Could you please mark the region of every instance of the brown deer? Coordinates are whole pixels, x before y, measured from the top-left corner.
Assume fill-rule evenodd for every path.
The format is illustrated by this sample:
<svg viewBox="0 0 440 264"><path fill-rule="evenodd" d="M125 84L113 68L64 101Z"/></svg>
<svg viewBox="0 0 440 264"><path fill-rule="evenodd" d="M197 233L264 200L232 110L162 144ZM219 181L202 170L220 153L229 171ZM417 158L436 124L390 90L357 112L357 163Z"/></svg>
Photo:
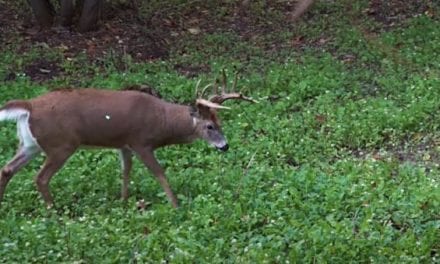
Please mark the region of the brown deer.
<svg viewBox="0 0 440 264"><path fill-rule="evenodd" d="M154 156L154 150L160 147L173 144L189 143L197 139L203 139L220 150L224 151L228 150L228 144L222 132L216 111L225 107L220 105L227 99L239 99L254 102L254 100L239 93L226 93L226 78L223 70L222 94L213 96L210 100L197 99L194 107L167 102L154 96L138 91L118 91L91 89L68 89L53 91L30 100L15 100L7 102L0 110L0 120L16 120L19 142L17 154L0 172L0 203L6 187L11 178L37 154L43 152L47 158L35 179L37 187L48 207L53 207L53 199L49 189L50 180L72 154L81 146L116 148L120 150L122 169L122 186L121 195L124 200L128 198L129 173L132 166L132 153L136 154L157 179L174 207L178 207L178 202L167 181L163 169ZM217 84L213 85L217 93ZM237 77L234 81L235 88Z"/></svg>

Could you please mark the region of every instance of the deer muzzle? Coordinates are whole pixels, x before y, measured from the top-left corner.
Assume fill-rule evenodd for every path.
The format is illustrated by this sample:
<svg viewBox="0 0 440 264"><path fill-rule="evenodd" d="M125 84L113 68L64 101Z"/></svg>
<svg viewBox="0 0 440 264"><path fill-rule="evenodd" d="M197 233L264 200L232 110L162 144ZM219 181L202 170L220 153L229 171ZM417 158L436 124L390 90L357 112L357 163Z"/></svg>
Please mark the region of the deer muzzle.
<svg viewBox="0 0 440 264"><path fill-rule="evenodd" d="M223 145L225 146L219 147L218 148L218 149L224 152L225 152L229 149L229 145L227 144Z"/></svg>

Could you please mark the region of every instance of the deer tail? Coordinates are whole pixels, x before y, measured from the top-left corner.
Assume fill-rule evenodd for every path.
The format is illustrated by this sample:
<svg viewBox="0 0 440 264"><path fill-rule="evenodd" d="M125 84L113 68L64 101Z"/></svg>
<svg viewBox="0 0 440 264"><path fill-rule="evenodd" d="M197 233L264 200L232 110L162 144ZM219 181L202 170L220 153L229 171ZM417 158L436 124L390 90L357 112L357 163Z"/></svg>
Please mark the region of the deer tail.
<svg viewBox="0 0 440 264"><path fill-rule="evenodd" d="M0 121L16 121L20 118L24 116L29 115L31 110L31 106L29 102L18 100L13 100L15 101L10 101L0 108Z"/></svg>

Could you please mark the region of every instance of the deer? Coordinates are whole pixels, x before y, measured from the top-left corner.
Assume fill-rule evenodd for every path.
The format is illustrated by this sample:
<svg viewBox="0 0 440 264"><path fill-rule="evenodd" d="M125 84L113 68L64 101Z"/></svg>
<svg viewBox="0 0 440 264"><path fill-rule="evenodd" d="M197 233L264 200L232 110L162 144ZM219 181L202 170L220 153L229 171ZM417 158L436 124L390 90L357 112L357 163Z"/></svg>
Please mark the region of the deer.
<svg viewBox="0 0 440 264"><path fill-rule="evenodd" d="M86 88L80 89L70 88L54 90L29 100L10 100L0 108L0 121L15 121L17 125L18 147L16 154L0 171L0 203L3 199L5 188L12 177L38 154L43 153L46 157L44 163L35 178L36 187L48 208L55 206L49 187L50 180L62 167L79 147L94 147L118 149L120 154L122 176L121 199L128 200L129 173L132 167L132 158L135 154L155 177L165 192L174 209L178 207L178 201L167 180L164 170L155 157L154 152L157 148L175 144L185 144L201 139L221 151L227 151L229 146L221 128L217 110L230 108L222 105L224 101L234 99L257 102L253 99L245 96L240 92L235 92L237 76L234 81L232 92L227 92L225 71L222 70L223 80L220 94L218 90L218 81L205 87L193 105L186 105L168 102L152 95L137 90L115 90ZM215 93L208 99L202 99L203 92L212 85ZM200 79L196 87L196 95L199 94Z"/></svg>

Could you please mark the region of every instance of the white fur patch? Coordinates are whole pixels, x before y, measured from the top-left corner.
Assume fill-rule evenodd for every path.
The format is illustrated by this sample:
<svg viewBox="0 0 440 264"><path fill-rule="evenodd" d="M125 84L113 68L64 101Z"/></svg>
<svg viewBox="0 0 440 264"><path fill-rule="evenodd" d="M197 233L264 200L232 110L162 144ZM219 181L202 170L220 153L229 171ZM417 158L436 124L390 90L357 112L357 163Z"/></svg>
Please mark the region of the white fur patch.
<svg viewBox="0 0 440 264"><path fill-rule="evenodd" d="M17 108L12 109L7 109L0 111L0 121L5 121L9 120L17 122L17 135L20 141L20 143L25 149L34 150L40 149L40 148L30 129L29 122L29 118L30 114L28 110Z"/></svg>
<svg viewBox="0 0 440 264"><path fill-rule="evenodd" d="M124 173L127 168L126 167L125 160L126 154L131 160L132 154L131 150L132 151L128 146L124 146L124 149L120 149L119 152L119 154L121 165L122 170Z"/></svg>
<svg viewBox="0 0 440 264"><path fill-rule="evenodd" d="M29 115L29 113L27 110L18 108L14 108L16 109L5 109L1 111L0 112L0 121L6 121L10 120L13 121L17 121L20 117L25 115Z"/></svg>
<svg viewBox="0 0 440 264"><path fill-rule="evenodd" d="M29 117L30 115L28 111L26 114L18 118L17 123L17 130L18 136L22 145L27 149L32 149L37 148L35 149L40 149L40 146L39 146L30 129L29 121Z"/></svg>

